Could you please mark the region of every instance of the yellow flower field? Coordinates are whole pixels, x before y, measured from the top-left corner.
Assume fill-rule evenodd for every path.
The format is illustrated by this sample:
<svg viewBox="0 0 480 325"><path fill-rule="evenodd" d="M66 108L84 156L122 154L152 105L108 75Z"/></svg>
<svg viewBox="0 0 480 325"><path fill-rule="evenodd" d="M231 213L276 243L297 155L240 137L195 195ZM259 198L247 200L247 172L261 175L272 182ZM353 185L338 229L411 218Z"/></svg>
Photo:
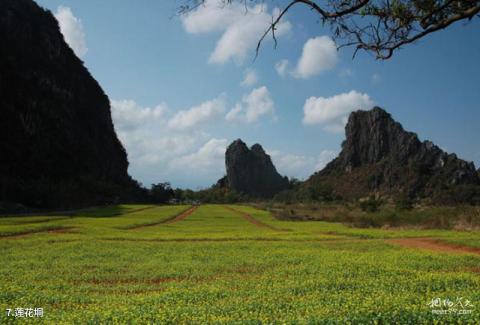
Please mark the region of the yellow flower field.
<svg viewBox="0 0 480 325"><path fill-rule="evenodd" d="M236 323L259 324L263 323L378 324L392 323L409 324L480 323L480 256L473 248L480 244L479 232L460 232L441 230L391 230L350 228L338 223L278 221L267 212L244 206L203 205L185 214L190 206L120 206L87 210L66 216L47 216L9 217L0 219L1 272L0 295L0 324L40 321L53 324L119 324ZM391 238L433 238L438 242L472 247L471 251L443 251L401 246ZM42 308L43 316L28 316L21 311Z"/></svg>

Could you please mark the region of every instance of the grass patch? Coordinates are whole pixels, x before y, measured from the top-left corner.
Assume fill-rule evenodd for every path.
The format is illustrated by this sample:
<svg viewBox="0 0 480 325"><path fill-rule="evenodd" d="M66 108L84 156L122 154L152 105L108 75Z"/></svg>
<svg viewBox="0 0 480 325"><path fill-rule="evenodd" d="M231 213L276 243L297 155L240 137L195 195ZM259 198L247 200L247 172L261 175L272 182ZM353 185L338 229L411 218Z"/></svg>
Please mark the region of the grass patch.
<svg viewBox="0 0 480 325"><path fill-rule="evenodd" d="M44 308L43 322L50 324L147 323L212 323L398 323L424 324L441 323L479 323L480 281L477 271L480 257L470 254L444 254L435 251L410 249L385 242L386 238L424 237L471 246L480 245L479 232L432 229L402 229L354 228L338 222L277 220L271 213L248 206L204 205L185 218L175 223L159 223L185 210L188 206L165 206L142 210L132 207L135 212L113 216L102 210L73 218L46 221L41 223L0 223L0 233L14 229L13 233L36 230L43 226L74 227L77 235L45 232L26 235L19 240L0 239L0 277L0 308ZM453 299L463 297L473 302L475 309L471 315L433 315L427 303L436 297ZM0 312L0 323L13 323L12 319ZM243 217L240 212L269 227L261 227ZM157 224L132 231L128 227L150 223Z"/></svg>

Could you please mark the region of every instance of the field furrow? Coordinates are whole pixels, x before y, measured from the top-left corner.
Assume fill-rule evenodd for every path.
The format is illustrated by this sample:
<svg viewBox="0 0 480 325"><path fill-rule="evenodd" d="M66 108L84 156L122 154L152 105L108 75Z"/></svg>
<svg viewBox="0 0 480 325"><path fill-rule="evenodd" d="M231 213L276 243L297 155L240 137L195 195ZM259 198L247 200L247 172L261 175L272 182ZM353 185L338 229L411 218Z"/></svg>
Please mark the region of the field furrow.
<svg viewBox="0 0 480 325"><path fill-rule="evenodd" d="M247 221L256 226L266 228L277 231L289 231L286 229L280 229L258 220L253 217L249 214L235 209L231 207L227 206L226 208L231 211L234 212L239 215Z"/></svg>
<svg viewBox="0 0 480 325"><path fill-rule="evenodd" d="M457 323L480 324L480 288L478 242L479 232L408 229L351 228L342 224L318 221L295 221L277 220L269 212L244 205L205 205L197 206L177 205L173 206L125 206L91 209L72 218L50 218L45 216L11 217L0 223L0 234L12 236L0 239L0 277L0 308L44 308L43 322L49 324L138 324L298 323L365 324L377 323L442 324ZM437 298L450 300L467 299L472 305L470 314L435 315L428 303ZM8 317L0 312L0 323L9 323Z"/></svg>

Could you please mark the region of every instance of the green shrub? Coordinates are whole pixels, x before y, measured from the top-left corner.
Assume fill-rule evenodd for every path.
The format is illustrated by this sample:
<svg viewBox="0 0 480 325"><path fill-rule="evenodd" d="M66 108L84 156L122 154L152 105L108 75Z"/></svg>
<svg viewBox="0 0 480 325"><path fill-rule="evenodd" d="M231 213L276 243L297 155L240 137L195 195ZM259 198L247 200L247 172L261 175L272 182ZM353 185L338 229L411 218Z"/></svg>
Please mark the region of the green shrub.
<svg viewBox="0 0 480 325"><path fill-rule="evenodd" d="M413 208L413 200L407 195L400 195L395 202L395 206L397 210L401 211L412 210Z"/></svg>
<svg viewBox="0 0 480 325"><path fill-rule="evenodd" d="M362 211L367 212L374 212L378 211L380 207L383 203L380 199L377 199L373 197L369 197L369 198L360 202L360 207Z"/></svg>
<svg viewBox="0 0 480 325"><path fill-rule="evenodd" d="M435 193L433 197L433 201L438 204L445 205L458 205L465 204L476 205L480 205L480 186L476 185L466 184L468 185L457 185L448 187L441 190Z"/></svg>

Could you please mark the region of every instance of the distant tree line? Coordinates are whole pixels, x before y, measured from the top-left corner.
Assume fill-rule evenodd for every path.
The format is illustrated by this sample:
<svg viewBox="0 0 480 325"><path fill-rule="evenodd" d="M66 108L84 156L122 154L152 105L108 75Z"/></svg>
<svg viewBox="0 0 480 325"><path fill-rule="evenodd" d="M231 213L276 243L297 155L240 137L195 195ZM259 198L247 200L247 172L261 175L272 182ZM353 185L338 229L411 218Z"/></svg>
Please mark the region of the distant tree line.
<svg viewBox="0 0 480 325"><path fill-rule="evenodd" d="M195 201L205 203L232 203L251 200L246 196L229 189L213 187L211 188L195 191L190 189L172 188L170 182L163 182L165 183L152 184L150 188L146 190L146 197L150 202L158 204L173 202L183 203L186 202L193 202Z"/></svg>
<svg viewBox="0 0 480 325"><path fill-rule="evenodd" d="M274 203L292 204L301 203L336 202L342 202L351 201L352 199L346 198L335 192L333 186L327 182L313 186L307 185L295 178L291 178L289 189L278 193L272 198L264 198L252 197L235 191L228 188L224 188L213 186L209 188L196 191L189 189L172 188L169 182L154 184L151 185L150 189L146 190L148 200L153 203L159 204L173 202L191 202L195 201L201 203L229 203L270 201ZM422 198L412 196L408 194L408 191L399 193L391 198L397 207L402 210L407 210L412 208L415 203L424 200L436 205L449 205L453 206L463 204L480 205L480 187L473 185L458 185L443 188L430 197ZM377 210L384 201L370 196L361 204L362 210L366 211Z"/></svg>
<svg viewBox="0 0 480 325"><path fill-rule="evenodd" d="M17 204L12 201L0 201L0 214L14 212L22 213L34 209L50 210L55 208L55 203L58 199L65 203L76 202L83 199L88 203L90 190L95 187L94 193L104 193L98 200L97 205L105 205L125 203L167 204L178 203L217 203L221 204L245 202L267 202L285 204L293 204L328 203L334 202L341 203L357 201L343 197L334 191L332 186L326 182L314 186L308 185L292 177L289 189L281 192L268 199L249 196L224 187L213 186L209 188L195 191L190 189L173 188L169 182L162 182L150 185L150 189L135 181L135 185L124 188L90 180L73 184L67 182L62 186L55 185L57 195L41 197L38 193L47 192L52 193L51 188L47 183L42 187L21 191L25 196L24 200L19 202L27 202L27 205ZM424 201L431 204L452 206L468 204L473 205L480 205L480 187L473 185L459 185L443 188L430 197L424 198L411 197L407 192L401 193L389 199L395 204L399 210L409 210L418 202ZM377 210L387 201L370 196L359 203L362 210L372 212ZM74 185L78 194L74 197L66 195L72 191L62 191L67 187L71 188ZM81 207L88 206L88 204L76 205L72 203L72 207Z"/></svg>

